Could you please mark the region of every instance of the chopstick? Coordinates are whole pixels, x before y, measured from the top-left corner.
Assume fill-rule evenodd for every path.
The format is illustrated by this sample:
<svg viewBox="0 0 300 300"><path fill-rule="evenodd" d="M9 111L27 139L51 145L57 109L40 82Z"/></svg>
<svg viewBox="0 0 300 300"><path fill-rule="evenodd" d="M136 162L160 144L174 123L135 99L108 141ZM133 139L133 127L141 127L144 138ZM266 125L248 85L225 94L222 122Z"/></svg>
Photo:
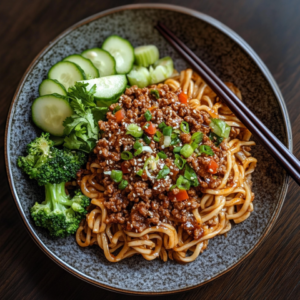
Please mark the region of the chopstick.
<svg viewBox="0 0 300 300"><path fill-rule="evenodd" d="M181 54L192 67L212 89L227 105L230 109L251 132L257 139L270 153L292 177L299 186L300 184L300 162L279 140L252 112L248 109L244 103L237 98L231 91L213 72L202 60L198 57L161 22L159 22L155 27L166 40Z"/></svg>

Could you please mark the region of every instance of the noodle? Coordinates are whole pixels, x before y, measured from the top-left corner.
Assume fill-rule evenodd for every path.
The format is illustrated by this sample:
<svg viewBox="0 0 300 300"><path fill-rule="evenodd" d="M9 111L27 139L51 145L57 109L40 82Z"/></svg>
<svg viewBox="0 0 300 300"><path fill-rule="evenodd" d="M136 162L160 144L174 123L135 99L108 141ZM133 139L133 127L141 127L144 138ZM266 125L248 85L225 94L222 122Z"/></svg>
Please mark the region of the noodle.
<svg viewBox="0 0 300 300"><path fill-rule="evenodd" d="M254 195L251 190L251 174L255 169L257 161L249 152L249 146L255 145L254 141L249 141L251 134L225 104L219 100L215 93L210 89L200 76L188 68L178 75L165 81L171 91L175 92L181 89L189 98L188 105L193 109L207 112L213 118L219 118L239 132L238 137L232 139L228 138L224 140L227 150L226 170L221 182L217 188L203 188L199 202L200 206L192 211L192 215L203 231L201 238L195 239L186 232L176 218L170 216L173 225L162 222L158 225L147 228L141 232L125 231L120 224L107 224L105 221L108 214L107 209L104 204L103 191L105 190L98 176L100 166L98 160L88 164L87 168L92 172L82 177L80 184L82 192L92 199L90 208L85 220L81 222L76 234L76 240L79 246L84 247L96 244L102 249L107 260L111 262L117 262L128 257L138 254L142 256L147 260L152 260L160 257L164 262L170 259L183 264L193 261L206 249L209 240L218 235L228 233L232 226L230 220L236 223L245 221L254 209L253 205ZM241 100L241 92L231 83L225 83L237 97Z"/></svg>

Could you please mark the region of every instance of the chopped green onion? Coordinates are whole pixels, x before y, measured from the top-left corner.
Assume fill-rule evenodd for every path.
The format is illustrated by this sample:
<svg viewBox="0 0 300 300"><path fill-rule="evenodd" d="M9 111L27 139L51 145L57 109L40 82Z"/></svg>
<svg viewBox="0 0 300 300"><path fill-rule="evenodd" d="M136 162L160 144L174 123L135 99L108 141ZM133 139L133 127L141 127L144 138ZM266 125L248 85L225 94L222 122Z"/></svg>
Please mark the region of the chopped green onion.
<svg viewBox="0 0 300 300"><path fill-rule="evenodd" d="M158 157L164 159L168 158L166 157L168 156L164 153L166 152L161 151L158 153Z"/></svg>
<svg viewBox="0 0 300 300"><path fill-rule="evenodd" d="M159 142L161 137L164 135L159 131L156 131L156 132L153 137L153 138L155 142Z"/></svg>
<svg viewBox="0 0 300 300"><path fill-rule="evenodd" d="M118 111L122 109L118 104L114 109L113 111L113 115L114 114Z"/></svg>
<svg viewBox="0 0 300 300"><path fill-rule="evenodd" d="M182 148L181 146L176 146L178 147L174 147L173 152L174 153L180 153L180 152Z"/></svg>
<svg viewBox="0 0 300 300"><path fill-rule="evenodd" d="M144 142L148 145L151 143L151 139L145 134L144 133L143 138Z"/></svg>
<svg viewBox="0 0 300 300"><path fill-rule="evenodd" d="M189 133L189 124L185 121L183 121L180 125L180 130L181 128L182 132L187 133Z"/></svg>
<svg viewBox="0 0 300 300"><path fill-rule="evenodd" d="M164 178L170 173L170 169L165 165L164 165L163 169L160 170L158 174L157 179L160 179Z"/></svg>
<svg viewBox="0 0 300 300"><path fill-rule="evenodd" d="M158 127L158 128L162 130L165 128L163 127L167 127L168 126L164 123L166 122L163 122L159 124Z"/></svg>
<svg viewBox="0 0 300 300"><path fill-rule="evenodd" d="M136 173L138 176L142 176L143 172L143 169L141 169L136 172Z"/></svg>
<svg viewBox="0 0 300 300"><path fill-rule="evenodd" d="M174 163L180 170L183 169L184 166L186 162L187 161L180 156L181 155L175 154L175 159Z"/></svg>
<svg viewBox="0 0 300 300"><path fill-rule="evenodd" d="M143 127L143 129L148 129L150 125L150 123L148 121Z"/></svg>
<svg viewBox="0 0 300 300"><path fill-rule="evenodd" d="M147 110L144 115L146 120L149 121L152 119L152 115L150 111L148 110Z"/></svg>
<svg viewBox="0 0 300 300"><path fill-rule="evenodd" d="M174 185L173 184L169 190L170 191L171 191L178 186L175 184Z"/></svg>
<svg viewBox="0 0 300 300"><path fill-rule="evenodd" d="M210 123L209 125L214 133L220 137L227 138L229 138L228 137L230 133L231 127L224 122L224 121L219 119L213 118Z"/></svg>
<svg viewBox="0 0 300 300"><path fill-rule="evenodd" d="M190 188L190 182L181 175L180 175L176 182L176 186L181 190L189 190Z"/></svg>
<svg viewBox="0 0 300 300"><path fill-rule="evenodd" d="M124 180L122 180L118 186L119 189L122 190L126 188L128 184L128 181Z"/></svg>
<svg viewBox="0 0 300 300"><path fill-rule="evenodd" d="M191 156L194 151L194 150L191 145L187 144L185 144L180 151L180 154L184 156L185 158L189 158L187 157Z"/></svg>
<svg viewBox="0 0 300 300"><path fill-rule="evenodd" d="M167 126L163 128L163 135L166 136L171 136L173 128L171 126Z"/></svg>
<svg viewBox="0 0 300 300"><path fill-rule="evenodd" d="M122 171L118 170L112 170L111 173L111 179L117 183L121 181L122 179L123 174Z"/></svg>
<svg viewBox="0 0 300 300"><path fill-rule="evenodd" d="M144 145L142 144L138 141L136 141L133 146L133 148L137 150L138 149L142 147Z"/></svg>
<svg viewBox="0 0 300 300"><path fill-rule="evenodd" d="M196 132L192 135L191 140L192 141L198 144L199 145L203 138L203 133L201 132Z"/></svg>
<svg viewBox="0 0 300 300"><path fill-rule="evenodd" d="M211 141L214 141L212 142L216 145L215 146L219 147L219 146L222 142L224 138L223 137L219 137L219 136L212 132L210 132L208 136Z"/></svg>
<svg viewBox="0 0 300 300"><path fill-rule="evenodd" d="M211 147L207 145L201 145L199 148L200 153L203 153L207 155L212 156L214 155L214 153Z"/></svg>
<svg viewBox="0 0 300 300"><path fill-rule="evenodd" d="M124 160L129 160L133 158L133 156L131 152L129 151L123 151L121 154L121 158Z"/></svg>
<svg viewBox="0 0 300 300"><path fill-rule="evenodd" d="M191 185L195 186L196 188L199 184L199 182L197 176L197 175L193 169L187 164L186 163L185 168L184 177L190 181Z"/></svg>
<svg viewBox="0 0 300 300"><path fill-rule="evenodd" d="M132 136L137 138L142 136L143 134L142 128L140 127L136 124L130 124L127 128L126 134L128 134L132 135Z"/></svg>
<svg viewBox="0 0 300 300"><path fill-rule="evenodd" d="M143 147L138 148L134 153L134 156L136 156L142 153L143 149Z"/></svg>
<svg viewBox="0 0 300 300"><path fill-rule="evenodd" d="M150 94L155 96L156 99L159 99L160 98L159 91L158 90L152 89L151 91L150 89Z"/></svg>
<svg viewBox="0 0 300 300"><path fill-rule="evenodd" d="M174 133L172 133L171 138L171 145L176 145L181 142L180 141L180 140L178 135Z"/></svg>
<svg viewBox="0 0 300 300"><path fill-rule="evenodd" d="M180 134L180 130L178 129L174 129L173 132L177 134Z"/></svg>

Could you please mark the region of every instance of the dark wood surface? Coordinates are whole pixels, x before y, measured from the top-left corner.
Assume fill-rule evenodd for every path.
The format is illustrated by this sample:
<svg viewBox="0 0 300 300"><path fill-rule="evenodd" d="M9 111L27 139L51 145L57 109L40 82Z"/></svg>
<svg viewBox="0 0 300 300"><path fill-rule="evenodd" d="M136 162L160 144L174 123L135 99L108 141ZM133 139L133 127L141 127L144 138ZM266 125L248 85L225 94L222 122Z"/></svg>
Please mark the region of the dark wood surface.
<svg viewBox="0 0 300 300"><path fill-rule="evenodd" d="M32 240L26 230L18 214L8 184L4 161L4 133L6 118L12 97L25 70L39 51L61 32L73 24L97 12L123 4L149 2L151 1L128 1L114 0L90 1L76 0L70 1L42 0L21 0L7 1L1 0L0 5L0 85L1 157L0 164L1 168L0 235L0 299L131 299L132 297L114 293L89 285L63 270L45 255ZM237 0L203 0L167 1L163 2L181 5L201 11L219 20L234 30L252 46L273 74L284 96L292 124L295 155L300 159L300 131L299 127L300 117L300 0L253 0L249 1ZM299 187L292 181L283 208L275 226L259 248L237 267L219 278L197 289L174 295L164 296L164 299L282 299L300 299L300 214Z"/></svg>

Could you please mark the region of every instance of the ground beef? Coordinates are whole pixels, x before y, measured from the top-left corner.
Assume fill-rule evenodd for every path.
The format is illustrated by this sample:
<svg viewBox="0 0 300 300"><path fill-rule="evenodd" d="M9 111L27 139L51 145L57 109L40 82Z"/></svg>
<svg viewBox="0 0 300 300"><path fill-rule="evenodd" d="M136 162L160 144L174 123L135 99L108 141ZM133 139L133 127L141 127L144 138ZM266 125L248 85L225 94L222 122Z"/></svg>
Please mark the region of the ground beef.
<svg viewBox="0 0 300 300"><path fill-rule="evenodd" d="M106 223L117 223L127 230L137 232L141 232L149 227L157 225L161 222L175 225L180 223L183 229L196 239L202 236L203 230L194 218L192 211L200 206L200 200L203 188L216 188L220 183L226 171L226 146L224 142L217 146L208 138L210 118L206 112L191 109L178 101L178 93L170 92L168 85L153 86L141 89L135 86L128 87L117 103L111 105L107 114L107 121L99 121L99 127L101 131L101 136L94 150L94 154L90 158L90 162L95 162L101 166L93 180L103 185L105 189L104 196L105 200L104 204L108 212ZM188 190L188 199L183 201L177 201L176 197L181 191L176 187L170 192L170 188L175 184L179 176L184 174L184 169L180 169L176 166L173 150L175 146L179 147L192 142L192 134L199 131L203 133L202 144L210 146L214 153L213 157L195 152L189 157L185 158L186 162L196 173L199 185L193 186ZM147 145L142 136L139 140L129 134L126 134L129 124L136 124L142 128L148 123L144 115L147 110L151 111L151 123L158 129L158 125L163 122L177 132L177 143L165 149L162 139L154 142L153 136L147 134L151 142ZM126 161L121 158L122 151L129 151L133 153L137 150L132 148L137 139L144 147L149 146L153 152L143 152ZM118 187L119 183L114 182L109 176L102 173L114 170L123 170L123 179L128 181L127 187L121 191ZM164 151L168 158L161 158L147 171L143 169L146 161L150 158L155 158L159 151ZM122 108L125 116L123 120L119 123L113 112L118 105ZM209 165L213 159L218 165L215 175L208 172ZM160 179L155 179L166 165L169 169L169 174ZM189 133L180 132L180 125L184 120L189 126ZM82 176L93 171L81 169L78 173L78 184ZM154 89L158 91L160 98L156 99L155 94L150 91ZM141 170L141 175L135 174ZM170 193L174 195L170 198Z"/></svg>

